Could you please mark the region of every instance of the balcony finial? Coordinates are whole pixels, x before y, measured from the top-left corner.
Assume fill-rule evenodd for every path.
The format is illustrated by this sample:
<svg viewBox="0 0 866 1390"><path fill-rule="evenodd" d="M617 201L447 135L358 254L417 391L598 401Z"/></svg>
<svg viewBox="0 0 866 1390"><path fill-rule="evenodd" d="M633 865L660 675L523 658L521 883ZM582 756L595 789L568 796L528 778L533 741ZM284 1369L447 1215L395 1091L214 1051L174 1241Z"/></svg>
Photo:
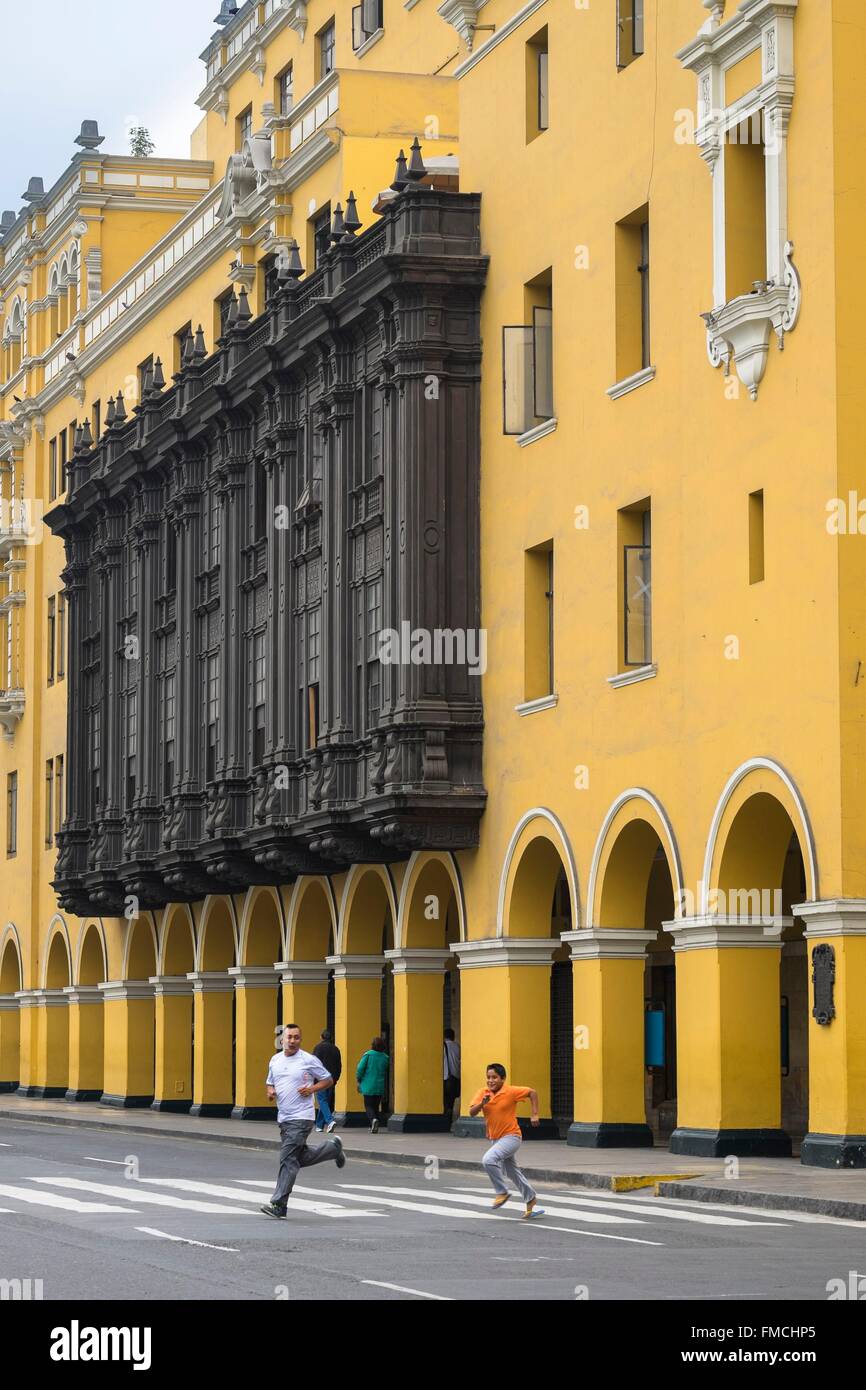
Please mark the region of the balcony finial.
<svg viewBox="0 0 866 1390"><path fill-rule="evenodd" d="M243 323L248 322L253 316L250 307L246 288L242 286L239 294L237 308L237 321Z"/></svg>
<svg viewBox="0 0 866 1390"><path fill-rule="evenodd" d="M113 425L116 417L116 409L114 397L109 397L105 423L107 428Z"/></svg>
<svg viewBox="0 0 866 1390"><path fill-rule="evenodd" d="M411 155L407 170L407 175L410 180L417 181L423 178L427 172L422 160L420 143L416 135L411 147Z"/></svg>
<svg viewBox="0 0 866 1390"><path fill-rule="evenodd" d="M352 237L359 231L363 224L360 221L357 214L357 207L354 193L351 189L347 201L344 222L345 231L348 236Z"/></svg>
<svg viewBox="0 0 866 1390"><path fill-rule="evenodd" d="M292 238L288 245L288 260L285 266L285 273L287 277L296 281L303 275L304 271L300 256L298 243L296 239Z"/></svg>
<svg viewBox="0 0 866 1390"><path fill-rule="evenodd" d="M117 395L115 409L115 416L114 423L118 425L124 423L127 418L127 414L122 390L119 390Z"/></svg>
<svg viewBox="0 0 866 1390"><path fill-rule="evenodd" d="M207 352L202 325L200 323L195 335L193 357L196 362L200 362L206 359Z"/></svg>
<svg viewBox="0 0 866 1390"><path fill-rule="evenodd" d="M157 357L154 364L153 381L154 392L161 391L165 385L165 380L162 361L160 357Z"/></svg>
<svg viewBox="0 0 866 1390"><path fill-rule="evenodd" d="M85 418L82 428L81 435L81 445L83 450L88 451L92 448L94 442L89 419Z"/></svg>
<svg viewBox="0 0 866 1390"><path fill-rule="evenodd" d="M403 149L400 149L397 159L394 178L390 186L396 192L402 192L409 181L407 171L406 159Z"/></svg>
<svg viewBox="0 0 866 1390"><path fill-rule="evenodd" d="M341 203L338 202L335 207L330 234L330 241L335 244L342 240L345 230L344 217Z"/></svg>

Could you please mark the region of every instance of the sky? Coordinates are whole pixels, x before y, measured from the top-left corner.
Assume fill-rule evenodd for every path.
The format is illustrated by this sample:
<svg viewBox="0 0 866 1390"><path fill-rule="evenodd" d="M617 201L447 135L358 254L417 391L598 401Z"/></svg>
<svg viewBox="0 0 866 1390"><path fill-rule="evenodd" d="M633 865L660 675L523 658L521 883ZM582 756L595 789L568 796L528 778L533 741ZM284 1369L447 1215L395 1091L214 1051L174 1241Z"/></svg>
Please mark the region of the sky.
<svg viewBox="0 0 866 1390"><path fill-rule="evenodd" d="M170 157L189 157L189 136L202 115L193 102L205 83L205 68L199 57L217 27L213 21L220 8L219 0L0 0L0 43L3 55L3 111L0 117L0 209L22 210L22 195L32 175L42 176L47 192L80 148L73 143L84 119L96 119L105 138L102 153L129 154L128 125L148 126L158 154Z"/></svg>

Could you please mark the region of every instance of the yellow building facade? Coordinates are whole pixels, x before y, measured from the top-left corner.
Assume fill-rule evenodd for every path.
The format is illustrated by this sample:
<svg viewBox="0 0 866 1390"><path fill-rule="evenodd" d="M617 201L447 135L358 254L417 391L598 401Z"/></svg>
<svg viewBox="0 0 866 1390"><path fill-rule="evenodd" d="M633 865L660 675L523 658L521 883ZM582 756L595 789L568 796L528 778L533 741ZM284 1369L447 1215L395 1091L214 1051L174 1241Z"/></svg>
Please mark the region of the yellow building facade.
<svg viewBox="0 0 866 1390"><path fill-rule="evenodd" d="M430 1128L442 1111L442 1027L453 1026L462 1045L462 1114L492 1059L539 1092L545 1132L597 1147L663 1142L693 1155L791 1152L828 1167L866 1164L866 870L860 773L864 749L858 445L862 432L855 246L864 194L856 94L866 37L855 0L622 0L344 5L244 4L210 42L191 161L102 157L84 127L82 152L47 195L38 186L3 232L0 585L1 723L0 1084L20 1092L214 1114L267 1115L261 1079L278 1020L297 1019L308 1044L330 1022L346 1060L336 1104L348 1125L362 1119L351 1066L384 1026L391 1041L394 1128ZM235 287L262 314L272 266L295 247L309 272L350 189L364 223L416 135L432 183L481 196L480 248L489 261L481 306L480 518L484 810L477 849L415 852L119 917L74 918L60 911L51 886L67 754L62 541L33 527L60 497L77 421L98 437L119 390L130 411L157 356L170 379L199 324L209 350L225 326L220 307Z"/></svg>

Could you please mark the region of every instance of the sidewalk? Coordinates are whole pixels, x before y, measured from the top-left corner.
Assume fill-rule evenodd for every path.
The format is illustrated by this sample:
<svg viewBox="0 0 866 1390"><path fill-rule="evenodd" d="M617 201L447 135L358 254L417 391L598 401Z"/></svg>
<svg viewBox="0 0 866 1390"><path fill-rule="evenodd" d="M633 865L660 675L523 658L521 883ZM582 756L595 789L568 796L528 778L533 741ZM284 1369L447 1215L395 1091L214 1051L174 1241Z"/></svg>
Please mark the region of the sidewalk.
<svg viewBox="0 0 866 1390"><path fill-rule="evenodd" d="M616 1191L648 1188L663 1197L743 1205L816 1214L866 1221L866 1170L837 1171L802 1167L797 1159L740 1158L738 1178L727 1177L730 1159L693 1159L669 1154L668 1149L580 1149L555 1141L529 1141L522 1150L522 1168L532 1180ZM119 1110L93 1103L71 1103L4 1096L0 1098L0 1134L5 1120L56 1125L68 1125L122 1134L191 1139L276 1151L278 1138L275 1124L161 1114L147 1109ZM340 1132L348 1158L422 1168L435 1157L442 1169L478 1172L485 1141L442 1134L402 1135L383 1130L376 1137L364 1129L350 1129Z"/></svg>

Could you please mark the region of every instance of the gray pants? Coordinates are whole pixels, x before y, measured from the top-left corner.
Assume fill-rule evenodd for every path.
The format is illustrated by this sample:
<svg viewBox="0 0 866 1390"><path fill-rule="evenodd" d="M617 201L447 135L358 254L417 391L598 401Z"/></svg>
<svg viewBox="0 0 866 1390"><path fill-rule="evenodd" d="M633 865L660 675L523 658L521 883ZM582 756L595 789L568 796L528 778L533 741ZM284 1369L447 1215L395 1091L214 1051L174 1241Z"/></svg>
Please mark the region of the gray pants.
<svg viewBox="0 0 866 1390"><path fill-rule="evenodd" d="M285 1207L300 1169L326 1161L335 1159L339 1151L337 1146L332 1140L312 1148L307 1145L307 1138L314 1127L313 1120L291 1120L280 1124L281 1143L278 1179L271 1201L276 1206Z"/></svg>
<svg viewBox="0 0 866 1390"><path fill-rule="evenodd" d="M507 1176L519 1191L524 1202L528 1202L537 1195L516 1163L515 1156L522 1142L518 1135L507 1135L492 1144L483 1157L482 1164L497 1194L507 1193L508 1189L503 1178Z"/></svg>

